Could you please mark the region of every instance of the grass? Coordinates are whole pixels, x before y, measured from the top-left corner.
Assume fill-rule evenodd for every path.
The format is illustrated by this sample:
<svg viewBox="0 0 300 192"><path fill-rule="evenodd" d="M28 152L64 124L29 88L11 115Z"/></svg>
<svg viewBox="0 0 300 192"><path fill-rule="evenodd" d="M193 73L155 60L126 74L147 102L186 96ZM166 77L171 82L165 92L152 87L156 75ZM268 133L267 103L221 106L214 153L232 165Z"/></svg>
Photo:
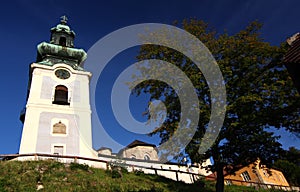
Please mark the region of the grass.
<svg viewBox="0 0 300 192"><path fill-rule="evenodd" d="M92 168L85 165L70 163L72 164L65 164L50 160L48 161L27 161L23 162L15 161L0 161L0 191L24 191L28 192L33 191L37 191L38 184L44 188L38 191L57 191L61 192L68 191L86 191L109 192L179 192L183 191L188 192L198 192L196 191L210 192L214 192L214 183L207 181L199 181L193 184L186 184L182 182L178 182L162 177L155 175L148 175L138 171L134 173L129 173L121 169L118 170L108 171ZM246 191L256 191L252 188L235 186L226 186L224 191Z"/></svg>

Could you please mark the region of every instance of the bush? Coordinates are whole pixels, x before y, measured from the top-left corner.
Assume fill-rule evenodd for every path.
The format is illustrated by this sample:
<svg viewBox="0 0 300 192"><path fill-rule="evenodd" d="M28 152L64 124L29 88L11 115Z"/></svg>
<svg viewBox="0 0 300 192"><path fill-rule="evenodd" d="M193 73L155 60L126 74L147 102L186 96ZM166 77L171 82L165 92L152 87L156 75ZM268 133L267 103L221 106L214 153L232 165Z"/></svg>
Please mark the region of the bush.
<svg viewBox="0 0 300 192"><path fill-rule="evenodd" d="M145 175L145 173L141 170L134 170L134 174L140 176L141 175Z"/></svg>
<svg viewBox="0 0 300 192"><path fill-rule="evenodd" d="M202 178L199 179L194 182L195 186L196 185L200 187L200 188L204 188L205 186L205 180Z"/></svg>
<svg viewBox="0 0 300 192"><path fill-rule="evenodd" d="M111 177L114 178L122 178L123 176L121 171L117 169L113 169L111 172Z"/></svg>
<svg viewBox="0 0 300 192"><path fill-rule="evenodd" d="M89 166L85 164L71 163L70 166L71 171L72 170L76 170L80 169L81 170L88 171L89 167Z"/></svg>

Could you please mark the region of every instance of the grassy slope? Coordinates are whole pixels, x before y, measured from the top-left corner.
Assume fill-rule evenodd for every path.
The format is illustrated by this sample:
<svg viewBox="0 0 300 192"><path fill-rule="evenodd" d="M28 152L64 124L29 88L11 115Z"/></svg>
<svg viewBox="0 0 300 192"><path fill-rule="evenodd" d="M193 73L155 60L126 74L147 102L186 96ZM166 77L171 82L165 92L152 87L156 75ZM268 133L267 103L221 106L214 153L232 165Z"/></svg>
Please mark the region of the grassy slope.
<svg viewBox="0 0 300 192"><path fill-rule="evenodd" d="M202 182L190 185L178 182L154 175L146 175L140 172L134 173L122 173L123 177L116 178L119 174L114 172L91 168L85 165L73 164L64 164L53 161L35 161L29 162L8 161L0 161L0 191L36 191L37 187L37 183L41 183L44 187L41 191L79 191L116 192L120 191L129 192L162 192L160 191L169 192L182 191L186 192L203 191L211 192L214 191L214 183L209 182L205 182L205 188L201 187ZM230 186L226 187L226 191L255 191L254 189L245 187Z"/></svg>

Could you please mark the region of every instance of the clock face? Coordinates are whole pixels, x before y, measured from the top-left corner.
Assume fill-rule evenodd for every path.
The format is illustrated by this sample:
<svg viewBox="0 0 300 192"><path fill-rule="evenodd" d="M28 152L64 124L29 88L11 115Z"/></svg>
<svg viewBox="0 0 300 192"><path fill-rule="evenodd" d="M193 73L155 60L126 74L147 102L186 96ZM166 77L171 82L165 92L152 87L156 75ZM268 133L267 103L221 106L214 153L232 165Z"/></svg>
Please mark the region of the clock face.
<svg viewBox="0 0 300 192"><path fill-rule="evenodd" d="M58 78L63 79L68 79L70 77L70 73L66 70L62 69L59 69L55 71L55 74Z"/></svg>

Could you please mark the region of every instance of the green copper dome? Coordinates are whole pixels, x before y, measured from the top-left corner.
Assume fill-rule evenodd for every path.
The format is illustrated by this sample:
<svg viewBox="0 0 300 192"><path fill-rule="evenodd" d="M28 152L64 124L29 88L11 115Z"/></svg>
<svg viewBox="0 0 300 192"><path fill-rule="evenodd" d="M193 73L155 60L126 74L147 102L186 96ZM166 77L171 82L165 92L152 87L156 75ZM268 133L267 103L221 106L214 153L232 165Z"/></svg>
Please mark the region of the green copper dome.
<svg viewBox="0 0 300 192"><path fill-rule="evenodd" d="M69 65L76 70L83 70L83 63L87 56L86 52L82 49L74 48L74 44L75 32L71 30L67 23L67 16L62 16L61 22L55 27L51 28L51 34L50 43L44 42L40 43L37 47L38 54L37 55L37 62L41 64L51 66L57 63L64 63Z"/></svg>

